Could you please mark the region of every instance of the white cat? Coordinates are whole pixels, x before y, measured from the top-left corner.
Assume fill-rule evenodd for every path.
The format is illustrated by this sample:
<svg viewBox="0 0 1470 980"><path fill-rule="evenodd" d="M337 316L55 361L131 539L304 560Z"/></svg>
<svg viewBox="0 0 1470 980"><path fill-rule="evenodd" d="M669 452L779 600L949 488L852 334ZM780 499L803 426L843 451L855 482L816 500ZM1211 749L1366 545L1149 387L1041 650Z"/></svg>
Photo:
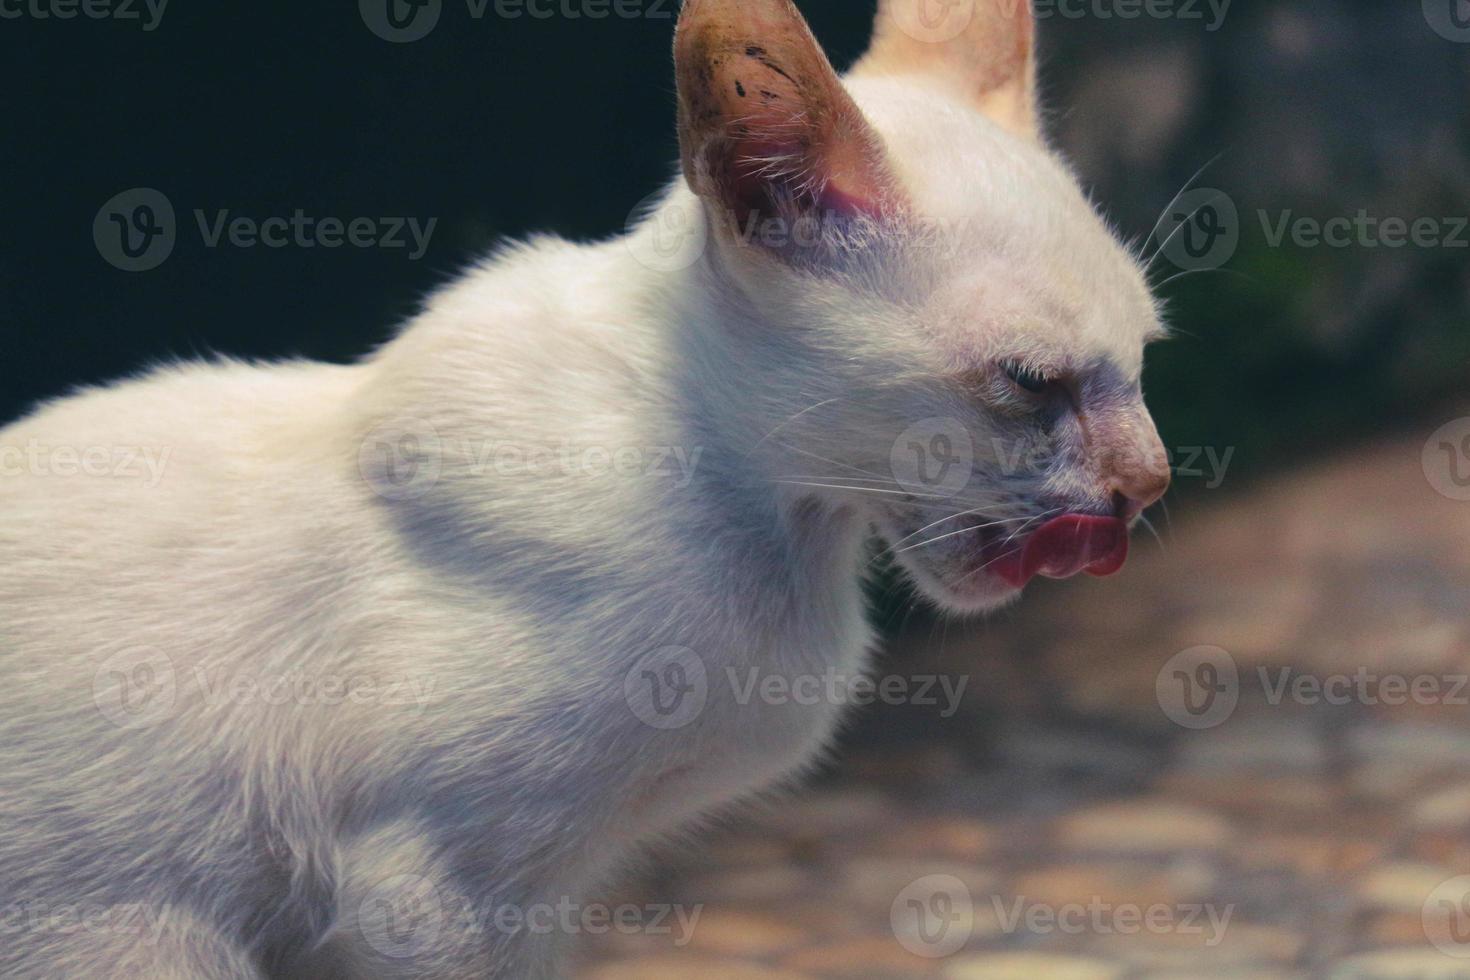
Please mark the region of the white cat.
<svg viewBox="0 0 1470 980"><path fill-rule="evenodd" d="M789 0L689 0L676 39L684 175L631 236L593 246L546 239L507 249L440 294L397 340L357 366L197 364L62 400L0 432L0 665L0 976L555 978L569 928L516 928L516 913L588 903L651 840L803 771L831 738L841 707L740 696L750 669L784 678L862 671L871 640L859 586L874 529L934 603L961 612L1007 603L1033 574L1112 573L1125 558L1127 524L1164 492L1169 474L1139 387L1144 345L1161 327L1137 259L1117 243L1040 137L1033 92L1033 21L1024 2L886 0L872 51L840 81Z"/></svg>

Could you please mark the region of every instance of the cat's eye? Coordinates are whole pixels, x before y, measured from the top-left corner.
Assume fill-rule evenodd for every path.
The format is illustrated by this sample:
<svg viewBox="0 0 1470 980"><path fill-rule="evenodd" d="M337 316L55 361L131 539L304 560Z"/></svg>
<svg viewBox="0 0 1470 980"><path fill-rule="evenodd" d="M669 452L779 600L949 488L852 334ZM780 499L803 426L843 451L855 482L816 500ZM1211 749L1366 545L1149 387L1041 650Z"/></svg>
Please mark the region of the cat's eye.
<svg viewBox="0 0 1470 980"><path fill-rule="evenodd" d="M1037 371L1026 368L1014 362L1006 362L1001 365L1002 370L1013 383L1022 389L1033 394L1044 394L1052 385L1052 379Z"/></svg>

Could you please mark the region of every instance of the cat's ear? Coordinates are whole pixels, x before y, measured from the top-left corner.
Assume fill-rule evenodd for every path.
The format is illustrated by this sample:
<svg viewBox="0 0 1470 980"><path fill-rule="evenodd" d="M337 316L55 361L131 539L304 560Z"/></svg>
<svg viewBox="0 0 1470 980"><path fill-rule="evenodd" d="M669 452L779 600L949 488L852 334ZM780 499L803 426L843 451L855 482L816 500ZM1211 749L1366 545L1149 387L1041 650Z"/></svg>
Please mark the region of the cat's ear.
<svg viewBox="0 0 1470 980"><path fill-rule="evenodd" d="M751 231L767 219L785 223L815 217L820 220L879 219L900 209L898 186L890 175L881 139L866 121L791 0L686 0L676 33L675 56L679 95L679 133L684 173L691 187L705 200L717 222L751 240Z"/></svg>
<svg viewBox="0 0 1470 980"><path fill-rule="evenodd" d="M1041 125L1036 103L1035 23L1030 0L881 0L871 49L852 70L858 75L921 75L937 79L1010 131L1039 140Z"/></svg>

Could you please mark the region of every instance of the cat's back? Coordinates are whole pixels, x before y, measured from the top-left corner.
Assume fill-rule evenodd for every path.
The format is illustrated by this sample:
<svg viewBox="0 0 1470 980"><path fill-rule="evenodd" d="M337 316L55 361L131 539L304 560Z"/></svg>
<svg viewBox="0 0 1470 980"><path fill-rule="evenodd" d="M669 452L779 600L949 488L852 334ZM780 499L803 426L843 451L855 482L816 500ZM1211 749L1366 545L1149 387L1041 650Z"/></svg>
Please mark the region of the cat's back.
<svg viewBox="0 0 1470 980"><path fill-rule="evenodd" d="M325 493L346 467L323 423L360 382L361 368L292 364L263 367L229 362L170 367L107 388L87 390L51 403L0 431L0 650L0 666L40 643L54 656L62 653L65 637L93 633L94 648L126 631L129 621L147 616L154 602L179 602L181 579L200 585L198 576L218 567L217 557L265 537L280 514L301 522L311 518L301 511L313 482ZM247 568L233 582L235 590L247 591ZM227 583L203 593L223 602Z"/></svg>

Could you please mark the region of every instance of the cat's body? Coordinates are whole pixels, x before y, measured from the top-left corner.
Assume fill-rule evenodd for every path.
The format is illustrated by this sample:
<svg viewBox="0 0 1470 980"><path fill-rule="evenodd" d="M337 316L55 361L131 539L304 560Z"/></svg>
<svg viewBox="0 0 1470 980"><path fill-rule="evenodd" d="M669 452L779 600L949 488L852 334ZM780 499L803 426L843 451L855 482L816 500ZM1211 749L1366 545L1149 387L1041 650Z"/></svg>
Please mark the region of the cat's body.
<svg viewBox="0 0 1470 980"><path fill-rule="evenodd" d="M62 904L227 908L226 924L264 932L230 937L266 950L319 941L329 922L357 942L349 921L377 885L400 873L487 886L466 898L475 909L578 901L642 839L675 829L684 817L777 780L812 759L838 710L733 704L725 668L790 676L859 672L867 643L856 567L861 530L838 518L811 522L811 547L792 552L773 504L714 462L739 458L680 415L701 396L652 322L617 319L639 277L607 276L615 291L573 278L599 263L639 271L621 245L592 252L552 242L520 252L435 302L422 327L360 367L204 365L169 371L45 410L4 435L18 445L166 447L162 480L95 477L5 482L0 593L7 674L0 728L13 753L0 775L7 831L0 839L2 891ZM664 732L629 708L624 683L642 656L673 645L695 651L709 665L709 699L697 723ZM362 469L428 425L464 470L408 482L405 499ZM171 669L170 708L139 703L136 728L119 729L103 670ZM637 450L642 472L630 477L583 466L583 449ZM482 405L446 406L442 379L457 370L474 379ZM16 977L37 966L14 944L0 953L0 973ZM439 873L423 854L458 849L459 874ZM504 447L547 451L534 477ZM364 693L338 702L319 686L337 679ZM686 488L672 448L700 459ZM233 422L209 424L193 413L204 399ZM355 836L377 835L375 846L353 854ZM103 812L117 824L77 833ZM473 478L482 489L467 497L455 480ZM390 976L391 956L362 975ZM404 975L436 975L408 958ZM141 700L150 679L126 677ZM74 937L51 937L70 955ZM523 963L504 976L534 976ZM556 323L554 344L537 331Z"/></svg>
<svg viewBox="0 0 1470 980"><path fill-rule="evenodd" d="M1135 443L1155 438L1134 408L1140 345L1156 324L1138 273L1046 151L922 81L872 77L849 86L888 144L907 207L942 223L951 239L920 260L887 245L826 275L807 268L784 283L761 272L791 258L745 254L710 220L708 247L678 268L655 268L670 215L685 228L702 203L682 181L632 239L582 247L548 239L506 252L440 295L399 339L358 366L186 366L56 403L0 433L5 447L143 448L164 461L160 475L59 476L56 466L0 482L0 837L0 897L30 908L29 923L0 944L0 976L268 977L273 975L551 978L570 930L510 929L496 911L585 904L650 841L803 770L830 740L842 707L740 696L750 670L786 679L860 672L870 644L860 590L865 540L875 525L893 541L942 515L912 493L879 514L867 502L888 491L842 484L888 463L897 434L913 421L962 412L945 372L982 357L1021 320L1019 304L988 289L993 280L1049 309L1087 308L1065 336L1080 365L1107 362L1090 389L1094 433L1114 418ZM703 0L685 11L684 37L703 41L735 28L765 40L758 62L809 97L807 56L789 4ZM976 465L998 512L1037 514L1064 493L1081 513L1108 513L1123 484L1118 463L1080 457L1066 468L1003 479ZM927 338L876 328L961 285L993 298L994 326L972 341L936 315ZM105 923L127 908L141 928L58 929L44 914L70 905ZM686 77L686 171L697 188L704 172ZM970 609L1012 598L1015 590L997 582L947 599ZM932 593L957 556L909 568ZM854 301L850 293L885 263L895 274ZM1039 265L1067 249L1065 283ZM1010 349L1041 362L1042 343Z"/></svg>

